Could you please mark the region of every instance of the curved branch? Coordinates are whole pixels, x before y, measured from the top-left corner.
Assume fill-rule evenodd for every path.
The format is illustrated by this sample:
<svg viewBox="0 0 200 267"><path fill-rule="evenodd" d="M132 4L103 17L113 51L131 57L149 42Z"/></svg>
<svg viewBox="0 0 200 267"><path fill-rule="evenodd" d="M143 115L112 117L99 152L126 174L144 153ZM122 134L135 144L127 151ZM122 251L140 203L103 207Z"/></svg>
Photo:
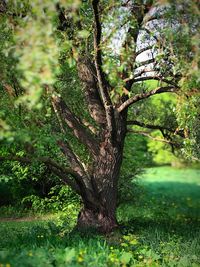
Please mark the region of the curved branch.
<svg viewBox="0 0 200 267"><path fill-rule="evenodd" d="M144 27L143 27L139 30L144 31L147 33L157 41L158 42L162 40L161 38L154 35L152 36L152 32L148 29Z"/></svg>
<svg viewBox="0 0 200 267"><path fill-rule="evenodd" d="M141 77L141 76L141 75L149 73L153 73L151 72L156 73L156 71L152 69L143 68L145 69L141 69L143 70L135 74L133 78L133 83L134 81L134 79L139 78ZM143 75L142 78L143 77L144 77Z"/></svg>
<svg viewBox="0 0 200 267"><path fill-rule="evenodd" d="M59 111L62 118L67 124L69 128L73 130L73 132L77 139L81 141L84 145L86 145L90 152L94 155L98 153L98 142L94 139L92 135L85 127L75 115L70 110L62 98L56 95L53 95L52 97L52 101L58 111Z"/></svg>
<svg viewBox="0 0 200 267"><path fill-rule="evenodd" d="M88 107L89 112L91 116L97 123L102 125L106 123L106 115L105 111L99 92L97 75L95 66L91 59L88 57L82 57L84 58L79 57L77 63L78 74L81 81L83 85L83 90Z"/></svg>
<svg viewBox="0 0 200 267"><path fill-rule="evenodd" d="M54 169L55 174L56 174L63 179L63 181L67 184L74 190L78 193L80 193L79 190L79 188L76 182L70 179L66 176L66 174L70 174L73 178L77 179L78 175L73 169L62 166L52 159L47 157L43 157L35 158L33 159L28 157L10 156L0 156L0 161L15 161L27 164L30 164L36 161L40 163L42 163L49 167L53 171Z"/></svg>
<svg viewBox="0 0 200 267"><path fill-rule="evenodd" d="M140 62L135 63L137 64L137 68L145 66L149 64L157 62L155 60L155 58L153 58Z"/></svg>
<svg viewBox="0 0 200 267"><path fill-rule="evenodd" d="M122 112L123 110L127 108L134 103L138 102L139 101L150 97L151 96L162 93L169 92L175 93L177 90L178 89L173 86L168 86L164 87L159 87L150 91L149 91L145 93L138 94L130 98L126 101L118 108L118 112Z"/></svg>
<svg viewBox="0 0 200 267"><path fill-rule="evenodd" d="M150 45L150 46L142 48L135 53L136 57L142 53L146 51L150 50L155 47L153 46L155 45Z"/></svg>
<svg viewBox="0 0 200 267"><path fill-rule="evenodd" d="M143 21L143 25L144 25L154 20L157 20L164 19L164 18L163 14L155 14L153 15L144 17Z"/></svg>
<svg viewBox="0 0 200 267"><path fill-rule="evenodd" d="M65 141L66 142L60 141L57 142L62 152L67 158L70 163L72 168L81 176L84 177L88 175L87 171L84 167L78 156L74 153L69 144Z"/></svg>
<svg viewBox="0 0 200 267"><path fill-rule="evenodd" d="M140 77L136 79L133 79L132 83L133 81L133 83L149 80L156 80L167 83L168 84L170 84L174 86L174 87L178 87L176 83L172 81L170 81L162 77L158 76L143 76L145 77Z"/></svg>
<svg viewBox="0 0 200 267"><path fill-rule="evenodd" d="M134 125L154 130L158 130L163 131L165 130L174 134L174 135L178 135L182 137L185 137L183 132L179 130L170 128L168 127L157 125L150 124L146 124L142 122L135 120L129 120L131 121L127 121L127 125Z"/></svg>
<svg viewBox="0 0 200 267"><path fill-rule="evenodd" d="M57 176L60 177L63 183L71 187L77 194L81 195L81 192L80 187L77 182L75 178L75 181L74 181L70 179L60 170L54 167L49 165L50 166L48 166L51 171Z"/></svg>
<svg viewBox="0 0 200 267"><path fill-rule="evenodd" d="M108 88L108 84L105 78L105 75L102 69L102 55L100 46L101 40L102 31L100 19L99 14L99 10L98 6L99 4L99 0L93 0L92 3L93 10L94 16L95 27L94 30L94 45L95 57L94 55L95 60L95 64L100 93L106 113L106 118L109 132L112 138L115 131L115 123L113 106L109 95Z"/></svg>
<svg viewBox="0 0 200 267"><path fill-rule="evenodd" d="M128 130L127 133L132 133L142 135L147 137L155 141L163 142L174 146L176 147L180 147L180 144L177 143L170 140L165 139L161 138L154 137L152 136L147 132L142 131Z"/></svg>

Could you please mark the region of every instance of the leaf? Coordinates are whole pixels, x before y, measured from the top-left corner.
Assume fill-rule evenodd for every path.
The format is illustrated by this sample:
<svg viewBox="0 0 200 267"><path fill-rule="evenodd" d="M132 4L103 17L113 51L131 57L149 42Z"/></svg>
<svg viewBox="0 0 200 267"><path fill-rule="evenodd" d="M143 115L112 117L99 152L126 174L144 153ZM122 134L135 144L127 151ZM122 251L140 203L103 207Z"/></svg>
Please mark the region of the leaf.
<svg viewBox="0 0 200 267"><path fill-rule="evenodd" d="M65 262L67 263L68 261L68 263L72 261L74 259L76 252L75 254L75 249L73 248L66 248L65 251Z"/></svg>
<svg viewBox="0 0 200 267"><path fill-rule="evenodd" d="M86 30L82 30L78 32L79 37L85 39L83 38L88 38L90 34L90 32Z"/></svg>
<svg viewBox="0 0 200 267"><path fill-rule="evenodd" d="M123 253L120 258L121 262L124 264L128 264L130 261L132 257L132 254L129 252L123 252Z"/></svg>

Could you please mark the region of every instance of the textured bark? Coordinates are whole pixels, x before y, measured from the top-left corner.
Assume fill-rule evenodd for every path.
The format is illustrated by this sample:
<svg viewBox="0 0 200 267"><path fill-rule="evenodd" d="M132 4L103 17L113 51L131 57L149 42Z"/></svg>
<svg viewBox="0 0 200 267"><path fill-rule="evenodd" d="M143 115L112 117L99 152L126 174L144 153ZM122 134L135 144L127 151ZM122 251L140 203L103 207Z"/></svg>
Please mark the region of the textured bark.
<svg viewBox="0 0 200 267"><path fill-rule="evenodd" d="M96 228L102 232L106 233L110 232L117 227L116 211L117 203L117 185L122 161L124 141L126 133L126 111L122 114L116 113L115 118L117 128L115 140L111 140L110 136L106 128L102 133L102 138L99 147L99 152L94 159L92 172L90 174L90 180L91 184L90 191L90 196L89 200L83 198L84 207L79 215L77 226L86 228L89 227Z"/></svg>
<svg viewBox="0 0 200 267"><path fill-rule="evenodd" d="M122 151L118 151L115 147L110 146L109 148L107 143L102 143L99 154L96 158L96 161L94 165L93 172L91 178L91 186L90 195L89 201L83 197L84 209L80 212L77 225L84 228L89 227L96 228L102 232L106 233L110 232L117 227L116 213L117 195L117 184L122 157ZM89 195L87 193L87 198Z"/></svg>
<svg viewBox="0 0 200 267"><path fill-rule="evenodd" d="M84 125L81 122L79 118L77 118L75 114L71 112L71 111L62 98L58 96L52 96L52 100L54 105L55 105L57 110L59 110L61 117L66 123L70 129L72 129L74 134L79 141L86 145L88 149L91 153L95 155L97 152L98 154L98 144L97 140L95 140L92 134L87 127L87 130Z"/></svg>
<svg viewBox="0 0 200 267"><path fill-rule="evenodd" d="M87 58L80 58L79 57L77 66L78 70L79 77L83 85L83 90L85 95L86 103L87 101L89 111L91 116L97 123L101 124L105 124L106 121L105 110L98 92L98 86L96 70L94 65L90 59L86 57Z"/></svg>
<svg viewBox="0 0 200 267"><path fill-rule="evenodd" d="M87 208L83 208L80 212L78 219L77 226L80 229L86 229L91 228L96 229L103 233L109 233L119 226L118 225L115 214L107 213L104 211L98 210L100 211L92 210Z"/></svg>
<svg viewBox="0 0 200 267"><path fill-rule="evenodd" d="M111 138L115 138L115 134L114 136L116 130L115 126L114 109L110 96L109 91L111 87L106 78L106 75L102 67L103 66L102 53L101 45L102 31L101 19L99 5L100 1L98 0L93 0L92 3L93 12L94 16L94 40L93 44L94 48L94 57L95 65L97 76L99 92L100 95L103 103L106 115L106 119L108 134L109 134Z"/></svg>

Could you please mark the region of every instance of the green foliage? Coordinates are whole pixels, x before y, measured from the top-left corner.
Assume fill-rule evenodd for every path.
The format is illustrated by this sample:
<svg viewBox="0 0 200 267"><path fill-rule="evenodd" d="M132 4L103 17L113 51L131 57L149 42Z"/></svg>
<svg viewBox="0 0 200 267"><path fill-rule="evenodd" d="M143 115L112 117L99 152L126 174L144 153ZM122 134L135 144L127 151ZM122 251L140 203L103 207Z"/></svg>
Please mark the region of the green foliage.
<svg viewBox="0 0 200 267"><path fill-rule="evenodd" d="M129 115L131 119L140 121L148 125L155 125L168 128L174 129L174 133L163 130L162 132L156 129L154 130L141 127L137 126L132 126L133 131L140 133L141 132L148 135L153 138L142 137L144 138L145 142L143 150L146 144L146 150L150 161L148 165L151 163L162 164L168 164L181 161L179 158L181 158L180 153L177 152L173 146L171 146L165 142L162 142L163 139L172 140L176 143L182 145L182 138L175 136L175 132L178 128L178 124L176 116L176 108L178 100L176 95L167 94L157 95L150 99L146 99L143 103L139 103L130 109ZM159 84L156 80L152 82L146 82L142 85L144 90L148 89L149 90L153 89L159 86ZM141 158L139 162L148 161L147 157L146 160ZM141 90L141 88L137 88L135 89Z"/></svg>
<svg viewBox="0 0 200 267"><path fill-rule="evenodd" d="M52 85L55 81L55 76L58 70L58 53L59 51L54 38L55 25L53 23L55 15L55 6L54 1L43 1L42 3L39 1L26 2L16 1L10 5L10 12L15 12L11 9L17 9L19 13L20 11L18 7L19 5L22 13L26 14L25 19L18 18L14 29L14 33L16 45L15 50L15 57L19 60L17 67L22 74L21 85L25 89L26 93L18 99L18 103L22 101L31 108L32 107L39 108L42 106L39 102L45 85Z"/></svg>
<svg viewBox="0 0 200 267"><path fill-rule="evenodd" d="M158 142L150 139L148 142L148 151L152 153L152 155L154 163L159 164L171 164L175 162L179 162L181 160L173 154L169 145L162 142ZM156 137L160 136L160 133L156 133L154 134ZM161 138L162 140L162 135Z"/></svg>
<svg viewBox="0 0 200 267"><path fill-rule="evenodd" d="M124 150L124 156L119 180L118 189L118 203L121 203L129 201L136 200L139 196L142 190L137 181L138 176L143 172L143 168L151 165L152 161L151 153L148 150L146 137L130 135L126 138Z"/></svg>
<svg viewBox="0 0 200 267"><path fill-rule="evenodd" d="M51 171L43 164L34 161L32 165L28 165L15 161L4 161L0 166L0 181L1 199L0 201L1 205L7 205L11 204L20 205L22 198L35 194L33 195L40 197L46 197L51 190L56 184L61 186L61 181L53 175ZM5 144L4 142L4 146L0 148L1 155L7 155L10 151L18 156L23 156L26 151L21 149L22 145L20 144L10 147L9 143ZM32 151L32 146L26 145L26 149L31 149ZM40 152L42 155L42 146ZM43 149L45 150L45 146Z"/></svg>
<svg viewBox="0 0 200 267"><path fill-rule="evenodd" d="M184 84L183 90L185 90L185 97L180 97L179 100L177 108L178 112L178 119L180 126L184 128L185 130L186 139L184 140L184 144L183 153L186 158L191 161L199 161L200 155L200 133L199 129L200 123L199 117L200 111L199 107L200 105L200 98L199 94L200 92L196 91L200 89L200 84L196 82L197 80L193 83L192 84L192 79L189 83L187 80ZM195 89L194 95L191 95L187 96L187 94L190 94L189 91L188 87L193 88L194 91Z"/></svg>
<svg viewBox="0 0 200 267"><path fill-rule="evenodd" d="M147 99L144 101L140 102L131 109L130 112L131 117L135 116L134 117L134 118L147 124L158 125L168 128L167 127L174 129L176 129L177 125L175 109L177 101L177 99L176 95L164 93L164 94L160 95L156 95L152 98ZM139 87L138 90L139 90L143 89L144 91L148 90L158 88L156 87L161 86L157 83L158 82L154 83L146 82L148 83L142 84L143 88Z"/></svg>
<svg viewBox="0 0 200 267"><path fill-rule="evenodd" d="M70 208L71 207L75 209L76 210L79 206L80 200L76 194L67 186L56 185L52 187L51 187L46 197L42 198L40 196L34 195L29 195L22 199L22 203L26 206L31 206L32 209L37 213L52 212L65 211L65 210Z"/></svg>
<svg viewBox="0 0 200 267"><path fill-rule="evenodd" d="M180 128L184 128L186 140L184 142L183 155L189 160L199 160L200 136L199 129L200 124L199 117L200 111L199 107L200 99L199 95L200 93L200 82L199 78L200 74L199 65L200 54L199 43L200 38L199 37L199 7L197 1L188 1L185 5L185 1L178 1L179 5L172 4L172 9L169 10L169 17L172 18L176 14L177 27L172 28L167 30L166 36L170 46L173 47L175 54L177 58L176 69L178 69L181 76L179 83L181 90L179 94L176 110L177 120ZM183 11L186 15L183 20L180 19Z"/></svg>

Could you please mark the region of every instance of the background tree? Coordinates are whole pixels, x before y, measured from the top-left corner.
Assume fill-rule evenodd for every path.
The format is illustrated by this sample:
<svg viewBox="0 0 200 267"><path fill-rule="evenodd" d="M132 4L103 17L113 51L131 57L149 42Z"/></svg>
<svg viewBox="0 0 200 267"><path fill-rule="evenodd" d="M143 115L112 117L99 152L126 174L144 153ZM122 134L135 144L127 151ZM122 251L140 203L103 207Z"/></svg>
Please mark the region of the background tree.
<svg viewBox="0 0 200 267"><path fill-rule="evenodd" d="M164 115L159 119L151 100L153 96L166 93L181 94L179 81L185 76L180 72L181 66L177 69L178 54L182 56L185 52L176 51L176 44L173 38L178 29L175 24L174 17L169 5L165 5L151 1L79 1L71 2L45 1L41 3L35 0L31 4L26 1L2 3L1 7L2 33L10 38L9 42L3 40L1 49L3 57L1 87L2 99L5 99L1 123L2 133L7 139L5 145L5 153L1 156L1 160L15 160L27 164L38 162L42 163L81 196L83 208L80 212L78 220L78 226L93 226L106 233L117 227L116 214L118 182L123 156L125 138L128 133L133 133L151 136L151 132L142 131L137 129L146 128L151 130L159 130L163 136L158 140L170 144L173 150L181 146L183 137L189 138L189 131L185 131L183 123L179 128L175 114L169 106L163 105ZM13 137L24 144L22 153L12 152L12 143L8 143L8 139ZM154 108L153 117L148 118L148 107ZM190 61L195 57L196 49L189 51L191 55ZM177 3L178 13L183 9L182 3ZM15 104L19 113L9 114L11 109L16 111ZM168 29L171 21L173 36ZM190 3L185 17L190 15ZM146 81L158 81L152 85ZM12 61L13 71L9 69ZM62 157L59 149L63 152Z"/></svg>

